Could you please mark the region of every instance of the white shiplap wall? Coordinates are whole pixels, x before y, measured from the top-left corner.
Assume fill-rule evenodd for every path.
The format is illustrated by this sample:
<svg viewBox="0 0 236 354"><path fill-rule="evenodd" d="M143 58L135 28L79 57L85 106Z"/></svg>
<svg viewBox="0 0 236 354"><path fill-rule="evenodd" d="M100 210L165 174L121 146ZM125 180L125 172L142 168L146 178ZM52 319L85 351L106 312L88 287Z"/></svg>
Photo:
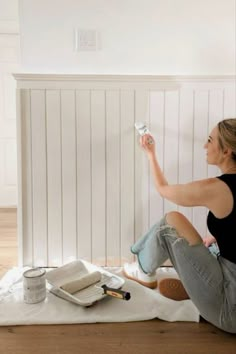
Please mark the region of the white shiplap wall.
<svg viewBox="0 0 236 354"><path fill-rule="evenodd" d="M202 235L206 235L206 208L178 208L170 202L162 200L155 191L145 154L139 146L134 126L134 121L145 121L156 139L157 155L166 176L170 183L181 183L218 174L217 169L207 167L203 145L207 138L210 129L222 118L236 116L235 101L235 77L182 77L43 75L16 74L18 98L18 146L19 218L20 264L34 266L58 266L74 259L81 258L100 265L119 266L125 261L131 261L133 257L130 252L130 246L155 222L170 210L177 209L184 213L194 224Z"/></svg>

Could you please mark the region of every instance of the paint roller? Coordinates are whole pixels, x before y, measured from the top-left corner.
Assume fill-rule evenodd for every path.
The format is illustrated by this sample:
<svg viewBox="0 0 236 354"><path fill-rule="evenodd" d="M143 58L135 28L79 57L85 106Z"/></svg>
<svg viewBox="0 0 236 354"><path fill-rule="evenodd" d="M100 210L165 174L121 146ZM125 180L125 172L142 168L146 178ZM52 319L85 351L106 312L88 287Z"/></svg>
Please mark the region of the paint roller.
<svg viewBox="0 0 236 354"><path fill-rule="evenodd" d="M95 284L100 281L101 281L102 276L100 272L99 271L95 271L75 280L64 284L59 287L70 294L73 294L90 286L91 285ZM102 293L107 295L117 298L125 300L129 300L131 297L130 293L128 292L117 289L111 288L104 284L104 285L98 287L104 292Z"/></svg>
<svg viewBox="0 0 236 354"><path fill-rule="evenodd" d="M136 122L135 125L135 127L138 132L140 136L143 136L147 134L150 134L150 132L145 123L141 122ZM150 137L148 140L148 144L153 144L153 141Z"/></svg>

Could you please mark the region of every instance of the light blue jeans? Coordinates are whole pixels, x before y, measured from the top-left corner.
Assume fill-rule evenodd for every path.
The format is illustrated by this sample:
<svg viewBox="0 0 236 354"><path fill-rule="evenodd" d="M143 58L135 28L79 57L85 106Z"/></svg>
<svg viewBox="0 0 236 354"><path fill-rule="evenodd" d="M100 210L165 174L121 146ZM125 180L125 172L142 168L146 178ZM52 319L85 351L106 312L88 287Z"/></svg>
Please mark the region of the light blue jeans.
<svg viewBox="0 0 236 354"><path fill-rule="evenodd" d="M204 244L192 246L183 238L180 238L175 228L167 224L165 216L161 221L156 224L139 240L131 247L131 252L137 256L140 265L145 273L152 273L168 259L170 259L180 278L189 296L197 308L203 318L217 327L227 332L236 333L236 264L231 262L220 256L214 256Z"/></svg>

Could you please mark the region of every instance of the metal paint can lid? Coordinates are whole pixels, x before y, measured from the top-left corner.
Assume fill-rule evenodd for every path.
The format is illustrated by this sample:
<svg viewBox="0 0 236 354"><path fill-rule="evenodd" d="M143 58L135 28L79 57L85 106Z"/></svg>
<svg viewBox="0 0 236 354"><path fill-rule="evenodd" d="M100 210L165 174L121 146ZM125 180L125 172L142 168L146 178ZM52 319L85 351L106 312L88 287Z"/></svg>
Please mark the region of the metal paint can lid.
<svg viewBox="0 0 236 354"><path fill-rule="evenodd" d="M30 269L24 272L23 275L26 278L31 278L40 277L44 275L45 275L46 271L44 269L40 268L34 268Z"/></svg>

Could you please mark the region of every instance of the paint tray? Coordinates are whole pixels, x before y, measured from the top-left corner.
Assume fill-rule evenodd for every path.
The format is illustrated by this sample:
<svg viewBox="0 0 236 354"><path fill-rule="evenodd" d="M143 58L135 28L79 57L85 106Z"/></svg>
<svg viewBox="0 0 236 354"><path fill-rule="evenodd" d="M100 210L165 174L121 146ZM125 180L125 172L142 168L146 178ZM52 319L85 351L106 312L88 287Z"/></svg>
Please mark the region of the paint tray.
<svg viewBox="0 0 236 354"><path fill-rule="evenodd" d="M103 299L107 296L104 292L101 286L105 284L109 287L116 289L120 289L124 283L124 279L105 270L101 267L98 267L92 264L81 260L77 260L72 262L55 269L51 270L46 273L46 278L48 282L48 288L53 294L66 300L83 306L90 306L98 301ZM75 280L83 277L95 271L99 271L101 274L101 280L95 284L93 284L73 294L71 294L60 288L60 286L66 283L71 282Z"/></svg>

